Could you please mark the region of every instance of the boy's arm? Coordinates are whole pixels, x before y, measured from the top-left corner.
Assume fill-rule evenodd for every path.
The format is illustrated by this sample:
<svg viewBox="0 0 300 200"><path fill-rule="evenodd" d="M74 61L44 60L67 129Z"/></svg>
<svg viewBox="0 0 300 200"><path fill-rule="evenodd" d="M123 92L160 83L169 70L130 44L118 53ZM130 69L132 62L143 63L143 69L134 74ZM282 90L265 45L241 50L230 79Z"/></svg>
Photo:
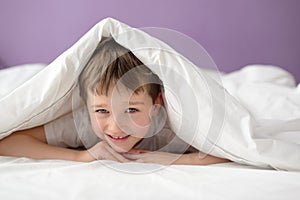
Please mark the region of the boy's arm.
<svg viewBox="0 0 300 200"><path fill-rule="evenodd" d="M204 165L215 164L219 163L230 162L230 160L225 159L213 156L199 152L190 153L186 154L177 154L165 152L152 151L137 149L132 149L129 153L125 153L124 156L129 159L137 161L137 162L152 163L167 165L171 164L184 165Z"/></svg>
<svg viewBox="0 0 300 200"><path fill-rule="evenodd" d="M39 126L34 128L16 132L5 138L0 141L0 155L3 156L26 157L37 159L57 159L79 161L91 161L95 159L86 151L81 151L75 150L54 146L47 144L44 128L43 126Z"/></svg>
<svg viewBox="0 0 300 200"><path fill-rule="evenodd" d="M200 152L193 152L195 153L184 154L177 160L173 163L175 164L192 165L205 165L221 163L230 162L230 160L217 157L208 154L204 154Z"/></svg>
<svg viewBox="0 0 300 200"><path fill-rule="evenodd" d="M51 159L68 160L86 162L92 161L97 159L102 160L112 160L122 162L128 162L129 160L125 158L110 147L107 142L102 141L98 143L94 146L88 150L83 150L83 151L59 147L47 144L44 128L43 126L16 132L5 138L0 141L0 156L28 157L35 159Z"/></svg>

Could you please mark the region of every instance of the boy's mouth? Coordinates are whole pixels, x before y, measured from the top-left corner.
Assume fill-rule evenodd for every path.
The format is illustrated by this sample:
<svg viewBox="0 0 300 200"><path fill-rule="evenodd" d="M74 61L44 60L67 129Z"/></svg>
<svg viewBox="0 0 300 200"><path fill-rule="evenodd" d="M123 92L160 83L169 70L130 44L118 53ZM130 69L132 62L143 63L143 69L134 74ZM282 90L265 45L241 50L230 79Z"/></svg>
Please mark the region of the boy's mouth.
<svg viewBox="0 0 300 200"><path fill-rule="evenodd" d="M107 134L106 134L111 140L116 141L123 141L127 139L130 135L122 136L114 136Z"/></svg>

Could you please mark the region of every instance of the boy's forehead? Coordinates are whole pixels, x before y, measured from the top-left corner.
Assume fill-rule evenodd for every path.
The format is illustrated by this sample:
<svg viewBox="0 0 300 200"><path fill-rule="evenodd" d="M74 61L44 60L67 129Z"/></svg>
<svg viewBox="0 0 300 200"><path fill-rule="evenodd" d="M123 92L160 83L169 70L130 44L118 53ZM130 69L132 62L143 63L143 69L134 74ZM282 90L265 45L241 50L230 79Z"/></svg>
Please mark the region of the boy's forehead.
<svg viewBox="0 0 300 200"><path fill-rule="evenodd" d="M103 101L110 101L114 100L114 101L122 103L127 102L137 102L152 101L152 99L146 90L141 90L137 92L135 92L129 89L130 88L125 88L117 87L119 88L114 87L113 89L109 89L109 90L106 96L106 94L98 94L95 90L95 92L90 91L89 93L88 91L88 98L90 101L90 103L94 102L95 103Z"/></svg>
<svg viewBox="0 0 300 200"><path fill-rule="evenodd" d="M100 94L97 90L97 88L96 87L95 91L90 91L89 90L88 95L95 96L109 96L107 97L116 96L129 97L134 96L145 95L143 94L147 92L144 90L140 90L137 92L135 92L131 89L122 84L113 84L109 86L108 90Z"/></svg>

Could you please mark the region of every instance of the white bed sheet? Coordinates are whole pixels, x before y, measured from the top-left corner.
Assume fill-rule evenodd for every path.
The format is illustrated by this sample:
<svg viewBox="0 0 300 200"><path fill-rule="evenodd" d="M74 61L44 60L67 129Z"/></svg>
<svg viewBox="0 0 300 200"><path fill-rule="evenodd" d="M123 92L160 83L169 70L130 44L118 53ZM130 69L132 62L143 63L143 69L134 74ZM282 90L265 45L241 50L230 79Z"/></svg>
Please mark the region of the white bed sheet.
<svg viewBox="0 0 300 200"><path fill-rule="evenodd" d="M110 161L96 161L87 163L53 160L47 160L39 161L23 158L0 157L0 199L10 200L11 199L79 199L141 199L145 200L162 199L203 199L207 200L214 199L240 199L267 199L294 200L299 198L300 194L300 173L294 172L279 171L262 169L231 163L206 166L187 166L179 165L167 166L153 172L143 173L128 173L113 169L107 165L117 166L121 169L134 169L138 172L153 167L160 167L156 165L137 163L117 163Z"/></svg>

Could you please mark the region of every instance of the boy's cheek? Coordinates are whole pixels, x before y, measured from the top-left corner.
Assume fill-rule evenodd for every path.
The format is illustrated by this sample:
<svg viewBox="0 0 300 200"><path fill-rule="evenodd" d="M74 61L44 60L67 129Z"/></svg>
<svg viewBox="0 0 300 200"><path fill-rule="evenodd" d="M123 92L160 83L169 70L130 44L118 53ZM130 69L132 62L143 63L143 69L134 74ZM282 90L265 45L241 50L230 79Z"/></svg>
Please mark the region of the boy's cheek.
<svg viewBox="0 0 300 200"><path fill-rule="evenodd" d="M103 140L104 138L103 131L101 126L100 123L96 122L98 121L92 120L91 122L92 128L94 132L99 138Z"/></svg>
<svg viewBox="0 0 300 200"><path fill-rule="evenodd" d="M132 116L130 120L133 126L140 127L138 128L146 127L150 126L151 122L151 120L149 116L141 115L136 115Z"/></svg>

